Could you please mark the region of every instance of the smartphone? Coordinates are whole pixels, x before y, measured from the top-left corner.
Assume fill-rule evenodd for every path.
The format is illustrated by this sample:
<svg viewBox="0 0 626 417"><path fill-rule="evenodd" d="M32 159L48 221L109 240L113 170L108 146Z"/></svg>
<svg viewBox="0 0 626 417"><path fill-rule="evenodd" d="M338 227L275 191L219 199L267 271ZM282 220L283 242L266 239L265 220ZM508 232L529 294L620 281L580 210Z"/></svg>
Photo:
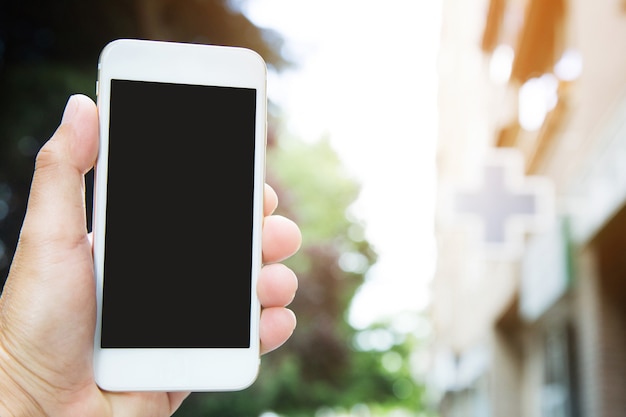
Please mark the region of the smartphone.
<svg viewBox="0 0 626 417"><path fill-rule="evenodd" d="M100 126L100 149L94 172L93 246L97 296L97 322L94 351L94 369L97 385L109 391L228 391L245 389L255 381L260 361L259 328L260 307L255 287L262 262L261 243L266 136L266 64L257 52L244 48L144 40L120 39L107 44L100 54L98 65L97 100Z"/></svg>

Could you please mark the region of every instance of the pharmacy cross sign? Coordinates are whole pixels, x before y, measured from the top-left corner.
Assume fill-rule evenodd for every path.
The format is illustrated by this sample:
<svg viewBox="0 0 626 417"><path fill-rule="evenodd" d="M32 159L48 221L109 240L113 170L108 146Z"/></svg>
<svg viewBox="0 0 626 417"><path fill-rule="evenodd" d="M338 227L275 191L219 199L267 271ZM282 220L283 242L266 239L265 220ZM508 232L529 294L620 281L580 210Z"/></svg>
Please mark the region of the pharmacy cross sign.
<svg viewBox="0 0 626 417"><path fill-rule="evenodd" d="M544 229L553 218L552 207L553 194L550 181L546 178L534 176L524 176L521 155L516 151L508 149L506 150L495 150L488 155L482 167L482 172L477 182L464 188L458 188L454 194L453 207L457 217L466 219L473 225L479 240L488 254L497 257L519 257L523 249L524 237L527 232L538 232Z"/></svg>

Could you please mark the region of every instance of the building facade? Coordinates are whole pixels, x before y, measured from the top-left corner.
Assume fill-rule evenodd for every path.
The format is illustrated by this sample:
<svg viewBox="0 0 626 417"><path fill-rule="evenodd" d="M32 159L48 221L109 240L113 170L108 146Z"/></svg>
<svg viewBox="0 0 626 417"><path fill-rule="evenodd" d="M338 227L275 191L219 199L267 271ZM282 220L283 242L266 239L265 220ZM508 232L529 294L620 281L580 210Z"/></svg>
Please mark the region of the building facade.
<svg viewBox="0 0 626 417"><path fill-rule="evenodd" d="M431 380L441 417L614 417L626 415L626 2L622 0L444 0L439 69L439 135L438 156L439 194L437 222L438 257L430 310L433 326ZM458 190L485 167L486 155L509 153L519 156L522 182L540 179L550 184L551 206L542 228L521 230L521 250L506 255L485 250L486 226L505 205L501 196L482 203L489 215L471 223L458 216ZM483 185L494 188L496 183L487 181Z"/></svg>

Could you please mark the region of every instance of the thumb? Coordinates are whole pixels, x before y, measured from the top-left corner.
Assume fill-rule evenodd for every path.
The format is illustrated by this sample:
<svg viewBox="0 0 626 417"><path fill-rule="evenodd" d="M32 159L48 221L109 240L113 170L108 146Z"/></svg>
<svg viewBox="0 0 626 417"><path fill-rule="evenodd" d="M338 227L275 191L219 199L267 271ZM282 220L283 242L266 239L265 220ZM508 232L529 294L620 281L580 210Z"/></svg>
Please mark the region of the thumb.
<svg viewBox="0 0 626 417"><path fill-rule="evenodd" d="M15 360L14 380L23 387L39 387L39 391L31 391L29 395L50 392L47 387L52 387L59 392L69 392L76 386L85 387L86 382L91 380L91 351L95 318L93 264L87 231L84 190L84 176L94 165L98 150L98 121L95 102L83 95L70 97L60 126L38 153L25 217L17 246L0 302L1 331L0 336L0 353L4 348Z"/></svg>
<svg viewBox="0 0 626 417"><path fill-rule="evenodd" d="M20 238L32 241L66 243L70 245L78 240L86 239L86 225L84 176L94 165L98 150L98 121L95 103L89 97L82 95L74 95L68 99L61 124L52 137L46 142L37 155L27 210Z"/></svg>

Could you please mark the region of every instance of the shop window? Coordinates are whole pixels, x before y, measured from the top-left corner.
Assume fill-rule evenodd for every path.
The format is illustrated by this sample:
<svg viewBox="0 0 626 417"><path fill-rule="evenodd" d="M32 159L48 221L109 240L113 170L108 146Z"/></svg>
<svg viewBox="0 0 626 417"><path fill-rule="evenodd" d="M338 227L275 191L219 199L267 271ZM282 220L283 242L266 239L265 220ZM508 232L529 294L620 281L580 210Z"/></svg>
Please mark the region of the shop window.
<svg viewBox="0 0 626 417"><path fill-rule="evenodd" d="M549 329L545 335L544 352L544 376L541 399L542 417L580 417L578 400L576 354L576 346L573 328L568 325Z"/></svg>

